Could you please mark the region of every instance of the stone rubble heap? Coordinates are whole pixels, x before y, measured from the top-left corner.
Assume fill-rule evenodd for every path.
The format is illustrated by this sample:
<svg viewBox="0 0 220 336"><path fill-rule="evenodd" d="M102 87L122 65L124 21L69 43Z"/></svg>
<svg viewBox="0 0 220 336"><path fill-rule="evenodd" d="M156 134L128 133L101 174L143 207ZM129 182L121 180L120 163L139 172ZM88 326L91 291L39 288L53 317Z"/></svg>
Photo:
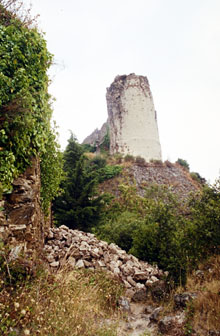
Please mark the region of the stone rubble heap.
<svg viewBox="0 0 220 336"><path fill-rule="evenodd" d="M63 225L58 228L52 228L50 229L45 241L45 245L46 259L52 269L57 269L65 265L74 268L87 268L92 270L99 269L107 270L123 282L127 290L127 294L131 295L141 291L144 291L165 276L164 272L158 269L158 267L149 265L147 262L139 261L135 256L127 254L126 252L113 243L109 244L107 242L98 240L94 234L84 232L76 230L72 230Z"/></svg>

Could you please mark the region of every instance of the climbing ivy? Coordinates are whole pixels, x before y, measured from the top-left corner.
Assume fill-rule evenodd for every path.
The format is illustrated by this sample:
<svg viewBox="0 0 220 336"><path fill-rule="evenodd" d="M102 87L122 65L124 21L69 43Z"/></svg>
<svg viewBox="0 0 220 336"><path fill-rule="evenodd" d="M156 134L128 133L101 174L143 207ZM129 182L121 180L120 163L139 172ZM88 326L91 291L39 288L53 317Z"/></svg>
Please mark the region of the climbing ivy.
<svg viewBox="0 0 220 336"><path fill-rule="evenodd" d="M41 34L34 28L29 28L13 17L6 25L0 19L0 184L3 193L8 193L12 191L12 183L14 179L25 170L27 166L31 164L31 159L36 156L40 159L42 171L42 189L41 196L43 209L48 208L49 202L54 196L57 191L61 176L62 162L59 151L59 147L56 138L56 133L50 124L52 112L51 105L51 98L48 92L48 81L47 71L52 62L52 56L47 49L46 42Z"/></svg>

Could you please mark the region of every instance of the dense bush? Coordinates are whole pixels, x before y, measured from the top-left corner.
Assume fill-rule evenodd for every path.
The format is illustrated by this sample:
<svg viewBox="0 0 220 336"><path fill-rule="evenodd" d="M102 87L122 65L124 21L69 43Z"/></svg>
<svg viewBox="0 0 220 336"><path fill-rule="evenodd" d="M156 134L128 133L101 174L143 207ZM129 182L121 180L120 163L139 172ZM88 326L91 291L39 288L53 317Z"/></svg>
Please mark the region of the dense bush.
<svg viewBox="0 0 220 336"><path fill-rule="evenodd" d="M190 232L189 239L191 243L191 248L193 249L192 254L197 254L199 259L213 253L220 253L220 180L218 180L212 187L206 186L203 188L203 192L198 197L194 198L190 201L190 219L192 223L193 227L193 232L194 233Z"/></svg>
<svg viewBox="0 0 220 336"><path fill-rule="evenodd" d="M106 216L103 216L103 220L101 225L94 230L98 236L109 243L113 242L118 245L123 249L128 252L132 248L133 244L133 238L135 229L136 231L140 227L142 222L141 218L138 218L136 214L128 211L124 211L117 214L111 218L107 218Z"/></svg>
<svg viewBox="0 0 220 336"><path fill-rule="evenodd" d="M0 8L4 14L1 18L0 23L0 174L1 188L3 193L7 193L12 191L12 183L15 178L24 171L31 162L32 157L38 156L41 162L41 166L44 172L44 179L42 182L42 191L41 195L42 205L45 210L48 208L50 200L53 198L57 191L60 180L62 161L60 158L59 149L56 139L56 132L51 128L50 121L52 113L51 106L51 99L47 91L49 79L48 81L47 71L52 62L52 55L47 51L46 43L41 34L38 33L36 29L31 29L27 27L16 17L5 10L1 1Z"/></svg>
<svg viewBox="0 0 220 336"><path fill-rule="evenodd" d="M144 198L137 195L137 191L135 187L122 185L120 188L121 193L117 199L113 198L110 204L106 208L101 225L94 230L100 237L110 242L114 242L127 251L135 255L139 258L152 263L156 263L163 269L169 271L170 278L177 283L185 284L187 272L197 266L199 262L207 256L211 254L219 252L220 240L220 189L218 182L214 187L205 187L202 193L194 196L187 204L182 204L166 186L153 186L146 189L146 194Z"/></svg>

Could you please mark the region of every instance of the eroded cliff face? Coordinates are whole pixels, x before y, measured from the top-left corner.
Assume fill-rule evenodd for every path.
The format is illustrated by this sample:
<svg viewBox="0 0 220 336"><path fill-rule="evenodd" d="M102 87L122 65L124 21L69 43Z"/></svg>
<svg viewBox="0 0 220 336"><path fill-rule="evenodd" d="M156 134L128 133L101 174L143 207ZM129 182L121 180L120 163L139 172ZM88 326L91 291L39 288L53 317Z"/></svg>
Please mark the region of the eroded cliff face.
<svg viewBox="0 0 220 336"><path fill-rule="evenodd" d="M158 132L156 113L151 92L147 78L143 76L138 76L134 74L129 74L131 75L117 76L107 91L108 122L110 133L110 154L120 153L124 155L129 154L135 156L142 156L146 161L155 160L161 160L161 149Z"/></svg>
<svg viewBox="0 0 220 336"><path fill-rule="evenodd" d="M36 158L32 160L32 165L20 176L13 181L13 192L7 196L2 200L0 205L2 209L0 213L0 238L11 243L22 243L28 248L42 246L44 239L45 229L50 226L49 220L46 222L40 206L40 167L39 160Z"/></svg>

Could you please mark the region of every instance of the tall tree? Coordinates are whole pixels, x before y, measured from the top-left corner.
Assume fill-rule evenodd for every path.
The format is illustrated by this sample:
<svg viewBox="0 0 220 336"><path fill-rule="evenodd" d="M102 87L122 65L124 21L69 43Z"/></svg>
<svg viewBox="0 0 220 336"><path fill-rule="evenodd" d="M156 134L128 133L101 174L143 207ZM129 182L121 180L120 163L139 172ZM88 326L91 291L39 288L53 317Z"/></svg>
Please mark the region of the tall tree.
<svg viewBox="0 0 220 336"><path fill-rule="evenodd" d="M63 224L73 229L79 229L87 231L93 226L97 224L100 218L103 204L103 197L97 195L97 183L98 185L96 174L86 169L86 163L82 148L77 142L72 133L71 135L64 153L64 169L66 176L62 184L63 193L55 199L53 206L54 216L58 226Z"/></svg>

